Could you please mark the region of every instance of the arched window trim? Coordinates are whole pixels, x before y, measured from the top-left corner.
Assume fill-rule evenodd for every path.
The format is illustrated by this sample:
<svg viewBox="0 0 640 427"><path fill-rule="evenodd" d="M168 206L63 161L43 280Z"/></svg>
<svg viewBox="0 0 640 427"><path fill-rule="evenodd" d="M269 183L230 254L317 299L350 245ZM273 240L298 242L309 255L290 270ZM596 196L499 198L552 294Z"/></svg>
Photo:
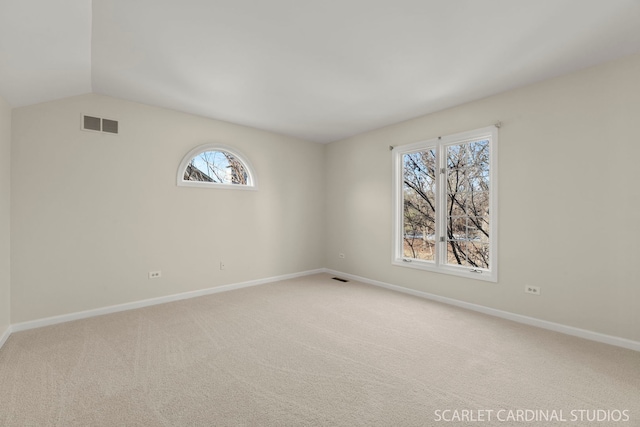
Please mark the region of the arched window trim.
<svg viewBox="0 0 640 427"><path fill-rule="evenodd" d="M178 186L198 187L224 189L251 190L257 190L256 174L251 164L247 159L245 155L240 152L236 149L225 145L213 143L209 143L196 147L187 153L183 158L180 164L177 172L176 181ZM242 163L247 173L248 177L246 185L209 182L184 180L184 173L191 160L202 153L208 151L224 151L230 153Z"/></svg>

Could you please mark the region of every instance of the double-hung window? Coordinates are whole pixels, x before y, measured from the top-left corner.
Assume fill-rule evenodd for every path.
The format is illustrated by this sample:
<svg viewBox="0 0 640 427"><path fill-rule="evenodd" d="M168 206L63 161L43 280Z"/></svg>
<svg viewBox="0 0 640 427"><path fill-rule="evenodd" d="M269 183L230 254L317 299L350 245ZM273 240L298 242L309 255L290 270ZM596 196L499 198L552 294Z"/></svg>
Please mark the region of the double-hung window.
<svg viewBox="0 0 640 427"><path fill-rule="evenodd" d="M394 198L393 228L394 244L392 261L395 265L434 271L490 281L497 281L497 126L490 127L393 148Z"/></svg>

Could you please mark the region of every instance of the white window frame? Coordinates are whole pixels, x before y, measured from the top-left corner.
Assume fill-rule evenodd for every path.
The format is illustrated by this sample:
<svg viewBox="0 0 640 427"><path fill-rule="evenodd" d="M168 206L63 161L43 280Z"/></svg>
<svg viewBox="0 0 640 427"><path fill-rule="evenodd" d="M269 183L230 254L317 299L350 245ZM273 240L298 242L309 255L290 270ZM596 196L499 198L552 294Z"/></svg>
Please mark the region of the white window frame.
<svg viewBox="0 0 640 427"><path fill-rule="evenodd" d="M223 189L246 190L258 190L257 181L254 169L244 154L233 148L220 144L204 144L193 149L184 156L178 168L176 180L178 186L208 188ZM208 151L224 151L230 153L242 163L246 170L248 176L246 185L196 181L184 180L184 173L191 160L200 154Z"/></svg>
<svg viewBox="0 0 640 427"><path fill-rule="evenodd" d="M497 164L498 126L491 126L483 128L396 147L392 149L393 169L393 241L392 264L398 266L418 269L493 282L498 282L498 169ZM489 142L489 182L490 235L489 240L489 269L446 264L446 238L443 242L441 238L446 235L446 192L441 190L446 188L446 173L441 173L446 166L446 146L462 144L487 138ZM434 261L403 257L403 221L404 217L403 206L403 155L429 149L435 149L438 168L439 172L436 181L436 255Z"/></svg>

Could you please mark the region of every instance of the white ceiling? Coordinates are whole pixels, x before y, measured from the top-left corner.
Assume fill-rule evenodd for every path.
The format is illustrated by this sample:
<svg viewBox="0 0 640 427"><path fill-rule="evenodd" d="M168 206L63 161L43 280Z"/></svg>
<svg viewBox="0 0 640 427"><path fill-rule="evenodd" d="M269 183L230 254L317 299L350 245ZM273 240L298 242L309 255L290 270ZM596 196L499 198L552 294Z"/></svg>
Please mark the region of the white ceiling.
<svg viewBox="0 0 640 427"><path fill-rule="evenodd" d="M0 0L0 95L13 106L21 106L83 93L95 92L269 130L319 142L329 142L640 51L640 0L179 0Z"/></svg>
<svg viewBox="0 0 640 427"><path fill-rule="evenodd" d="M11 105L15 107L91 92L91 0L0 0L0 95Z"/></svg>

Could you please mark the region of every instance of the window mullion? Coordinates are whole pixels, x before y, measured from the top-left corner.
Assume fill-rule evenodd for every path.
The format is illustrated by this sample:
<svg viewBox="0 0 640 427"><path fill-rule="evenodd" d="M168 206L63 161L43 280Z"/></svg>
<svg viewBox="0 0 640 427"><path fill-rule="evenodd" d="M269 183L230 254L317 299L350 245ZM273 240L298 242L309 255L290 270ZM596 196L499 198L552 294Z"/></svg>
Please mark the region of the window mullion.
<svg viewBox="0 0 640 427"><path fill-rule="evenodd" d="M446 248L446 225L444 212L446 212L446 189L445 185L446 171L446 156L442 144L438 144L436 151L438 170L438 177L436 181L436 224L438 228L437 233L438 237L437 242L436 265L440 266L445 264Z"/></svg>
<svg viewBox="0 0 640 427"><path fill-rule="evenodd" d="M396 212L398 220L396 223L396 230L398 238L396 240L396 251L398 258L404 259L404 253L403 249L404 243L403 239L404 221L403 209L405 201L405 195L403 191L404 175L404 171L403 154L399 154L396 158L396 167L399 172L395 174L398 180L396 184L396 190L400 196L400 200L396 208Z"/></svg>

